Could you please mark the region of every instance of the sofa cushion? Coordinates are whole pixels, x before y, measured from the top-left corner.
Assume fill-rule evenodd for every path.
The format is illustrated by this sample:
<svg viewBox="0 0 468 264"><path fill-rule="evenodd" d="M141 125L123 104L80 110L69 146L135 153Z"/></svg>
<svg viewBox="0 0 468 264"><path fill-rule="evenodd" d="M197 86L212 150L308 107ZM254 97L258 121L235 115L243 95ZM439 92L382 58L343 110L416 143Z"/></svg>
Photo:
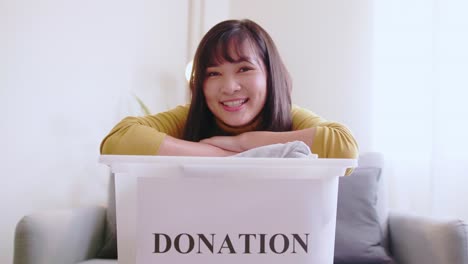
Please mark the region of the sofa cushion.
<svg viewBox="0 0 468 264"><path fill-rule="evenodd" d="M334 264L363 263L369 264L392 263L392 259L388 255L382 244L382 231L376 211L378 182L380 178L381 168L369 167L362 168L358 167L354 171L349 177L340 177L339 184L336 231Z"/></svg>

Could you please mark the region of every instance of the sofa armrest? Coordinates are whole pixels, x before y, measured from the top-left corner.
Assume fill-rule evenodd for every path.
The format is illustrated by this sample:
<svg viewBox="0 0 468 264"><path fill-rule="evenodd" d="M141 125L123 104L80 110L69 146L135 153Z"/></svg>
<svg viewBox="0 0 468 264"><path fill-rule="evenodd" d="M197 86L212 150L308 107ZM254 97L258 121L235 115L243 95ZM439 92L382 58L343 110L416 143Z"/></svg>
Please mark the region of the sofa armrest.
<svg viewBox="0 0 468 264"><path fill-rule="evenodd" d="M62 210L59 210L37 213L26 216L22 218L16 227L14 247L14 264L33 264L76 263L94 257L101 246L104 234L105 216L105 208L96 206L90 207Z"/></svg>
<svg viewBox="0 0 468 264"><path fill-rule="evenodd" d="M389 232L391 243L390 247L397 263L402 264L417 264L421 263L430 264L468 264L468 231L467 224L461 220L443 220L398 213L391 213L389 216Z"/></svg>

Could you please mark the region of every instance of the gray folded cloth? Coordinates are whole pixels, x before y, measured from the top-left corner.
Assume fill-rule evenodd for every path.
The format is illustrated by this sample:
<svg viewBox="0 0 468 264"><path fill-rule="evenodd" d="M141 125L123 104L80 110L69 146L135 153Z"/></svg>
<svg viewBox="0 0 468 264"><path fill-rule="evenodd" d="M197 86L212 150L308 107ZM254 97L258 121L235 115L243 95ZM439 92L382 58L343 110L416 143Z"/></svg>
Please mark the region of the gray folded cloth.
<svg viewBox="0 0 468 264"><path fill-rule="evenodd" d="M310 149L304 142L300 141L293 141L283 144L273 144L251 149L250 150L233 155L233 157L259 157L282 158L304 158L309 157L315 155L311 153Z"/></svg>

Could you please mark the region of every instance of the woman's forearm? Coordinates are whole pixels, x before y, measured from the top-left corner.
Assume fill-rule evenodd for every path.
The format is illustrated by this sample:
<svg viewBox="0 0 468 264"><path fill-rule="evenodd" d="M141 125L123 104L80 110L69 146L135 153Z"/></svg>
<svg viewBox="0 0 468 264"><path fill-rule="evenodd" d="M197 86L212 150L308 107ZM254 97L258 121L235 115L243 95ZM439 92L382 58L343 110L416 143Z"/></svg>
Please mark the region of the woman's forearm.
<svg viewBox="0 0 468 264"><path fill-rule="evenodd" d="M285 143L293 141L302 141L309 146L312 146L316 130L315 128L308 128L306 129L293 131L281 132L256 131L248 132L242 134L238 136L239 143L241 151L245 151L254 148L267 145L281 143Z"/></svg>
<svg viewBox="0 0 468 264"><path fill-rule="evenodd" d="M167 156L207 156L218 157L229 156L237 154L237 152L230 151L222 149L213 145L196 142L187 141L179 139L169 136L165 136L159 148L158 155Z"/></svg>

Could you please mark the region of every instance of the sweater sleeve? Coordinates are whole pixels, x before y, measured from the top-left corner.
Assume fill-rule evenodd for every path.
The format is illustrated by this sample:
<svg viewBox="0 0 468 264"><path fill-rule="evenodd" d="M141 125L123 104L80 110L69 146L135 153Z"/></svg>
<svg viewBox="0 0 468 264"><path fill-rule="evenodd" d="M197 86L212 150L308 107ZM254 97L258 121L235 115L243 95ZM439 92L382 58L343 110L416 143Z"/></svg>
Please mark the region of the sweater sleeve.
<svg viewBox="0 0 468 264"><path fill-rule="evenodd" d="M101 154L132 155L157 155L161 144L165 136L169 135L176 138L182 138L184 129L188 114L189 106L179 106L169 111L142 117L128 117L119 122L103 140L100 149Z"/></svg>
<svg viewBox="0 0 468 264"><path fill-rule="evenodd" d="M315 127L316 131L312 146L309 146L312 152L316 154L321 158L349 158L354 159L358 157L358 145L350 130L340 123L332 122L327 121L308 110L293 105L292 113L293 119L293 130L298 130Z"/></svg>

